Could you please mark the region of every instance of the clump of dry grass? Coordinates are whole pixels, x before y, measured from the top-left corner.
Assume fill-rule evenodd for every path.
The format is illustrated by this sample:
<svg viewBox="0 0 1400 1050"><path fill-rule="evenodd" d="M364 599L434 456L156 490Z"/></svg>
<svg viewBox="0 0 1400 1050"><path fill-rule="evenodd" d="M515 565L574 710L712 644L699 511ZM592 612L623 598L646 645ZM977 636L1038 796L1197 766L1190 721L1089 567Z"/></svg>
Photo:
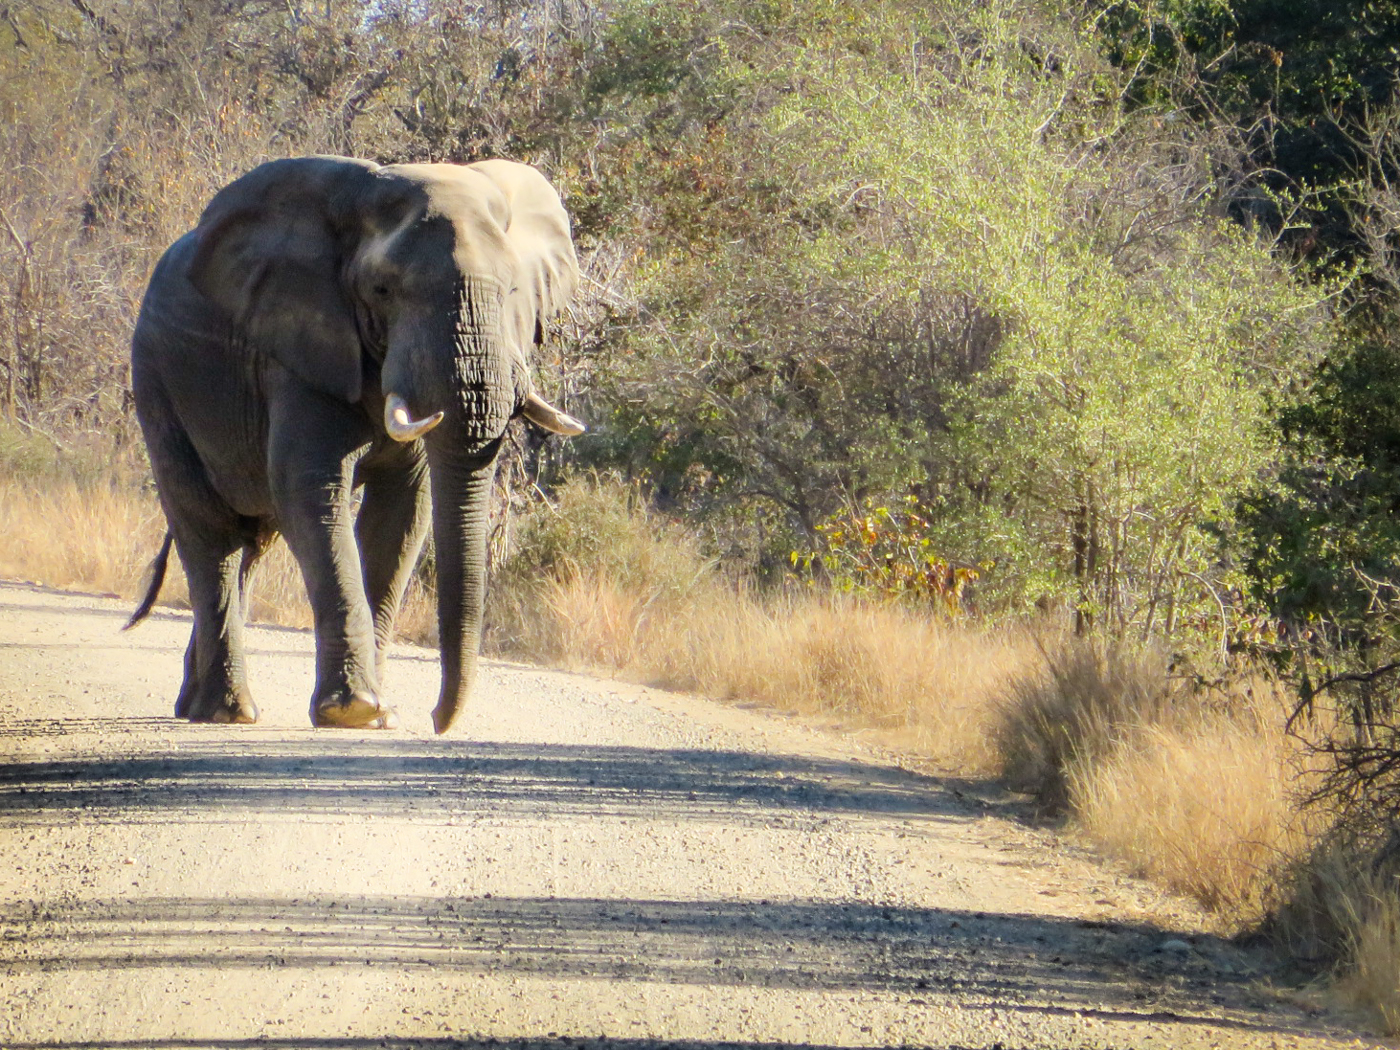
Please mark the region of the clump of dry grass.
<svg viewBox="0 0 1400 1050"><path fill-rule="evenodd" d="M639 654L651 676L665 685L723 697L753 700L779 708L837 716L846 722L892 730L921 752L961 772L987 774L994 765L990 728L993 696L1037 659L1032 641L1021 633L952 625L905 608L839 597L804 595L762 602L737 591L713 595L645 636Z"/></svg>
<svg viewBox="0 0 1400 1050"><path fill-rule="evenodd" d="M1015 676L999 699L993 733L999 760L999 772L1013 788L1031 794L1045 812L1061 812L1069 806L1071 769L1090 766L1109 755L1131 728L1163 722L1177 713L1183 698L1168 678L1166 657L1151 649L1132 649L1079 640L1050 638L1045 642L1038 672Z"/></svg>
<svg viewBox="0 0 1400 1050"><path fill-rule="evenodd" d="M655 609L679 607L696 596L713 568L694 535L650 510L637 491L615 479L577 477L560 486L555 503L538 503L520 527L515 548L495 575L488 596L489 645L498 651L536 658L611 667L625 666L633 627Z"/></svg>
<svg viewBox="0 0 1400 1050"><path fill-rule="evenodd" d="M72 479L55 479L39 483L11 478L0 480L0 533L6 537L0 548L0 574L30 578L50 585L131 596L160 544L164 531L164 519L155 497L114 485L88 485ZM183 576L173 572L162 595L167 601L184 597Z"/></svg>
<svg viewBox="0 0 1400 1050"><path fill-rule="evenodd" d="M1400 1034L1400 891L1393 873L1382 874L1375 871L1352 867L1335 880L1336 907L1342 906L1347 937L1345 960L1337 989L1351 1004L1374 1015L1387 1035Z"/></svg>
<svg viewBox="0 0 1400 1050"><path fill-rule="evenodd" d="M56 587L116 595L135 600L150 561L159 548L166 527L163 514L153 493L117 481L97 483L61 476L39 481L27 478L0 478L0 532L6 539L0 547L0 576L20 577ZM297 627L311 626L311 617L299 570L286 545L279 542L260 559L251 588L253 620ZM188 608L187 586L177 558L171 559L159 600L166 606Z"/></svg>
<svg viewBox="0 0 1400 1050"><path fill-rule="evenodd" d="M1259 921L1278 898L1282 874L1313 845L1317 821L1301 811L1291 786L1303 765L1305 746L1285 732L1286 700L1282 686L1265 676L1242 676L1209 694L1172 680L1165 655L1149 648L1125 648L1064 638L1051 641L1043 653L1044 672L1016 677L1000 700L994 731L1001 775L1012 785L1031 794L1044 811L1067 813L1077 828L1101 851L1126 863L1133 872L1192 897L1218 914L1224 926L1238 929Z"/></svg>
<svg viewBox="0 0 1400 1050"><path fill-rule="evenodd" d="M1279 705L1268 711L1217 712L1192 721L1139 726L1100 760L1071 767L1068 792L1077 822L1089 839L1104 852L1127 863L1133 872L1194 898L1226 919L1227 925L1237 928L1259 921L1276 899L1280 873L1310 845L1308 825L1289 788L1301 760L1298 741L1285 735Z"/></svg>
<svg viewBox="0 0 1400 1050"><path fill-rule="evenodd" d="M1355 836L1340 826L1318 840L1310 853L1295 864L1282 888L1281 900L1265 926L1272 939L1295 957L1315 966L1330 966L1334 980L1329 991L1346 1005L1370 1014L1386 1035L1400 1034L1400 866L1394 845Z"/></svg>

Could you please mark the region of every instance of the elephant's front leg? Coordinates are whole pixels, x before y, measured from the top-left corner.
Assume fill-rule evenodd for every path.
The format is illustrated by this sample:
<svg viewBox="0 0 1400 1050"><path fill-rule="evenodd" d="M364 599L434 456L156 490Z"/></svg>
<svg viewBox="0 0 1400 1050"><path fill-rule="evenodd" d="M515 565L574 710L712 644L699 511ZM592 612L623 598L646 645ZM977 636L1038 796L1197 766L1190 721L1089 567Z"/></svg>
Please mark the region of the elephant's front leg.
<svg viewBox="0 0 1400 1050"><path fill-rule="evenodd" d="M279 421L274 410L269 454L272 494L282 532L302 570L314 616L317 656L316 685L310 705L313 725L355 728L388 728L397 723L392 711L380 703L377 673L375 635L353 531L351 496L357 432L347 425L338 406L300 402L294 420Z"/></svg>
<svg viewBox="0 0 1400 1050"><path fill-rule="evenodd" d="M355 529L361 556L366 590L374 625L378 678L383 683L387 656L403 596L422 549L430 519L426 461L419 442L393 447L383 459L361 464L360 477L364 494Z"/></svg>

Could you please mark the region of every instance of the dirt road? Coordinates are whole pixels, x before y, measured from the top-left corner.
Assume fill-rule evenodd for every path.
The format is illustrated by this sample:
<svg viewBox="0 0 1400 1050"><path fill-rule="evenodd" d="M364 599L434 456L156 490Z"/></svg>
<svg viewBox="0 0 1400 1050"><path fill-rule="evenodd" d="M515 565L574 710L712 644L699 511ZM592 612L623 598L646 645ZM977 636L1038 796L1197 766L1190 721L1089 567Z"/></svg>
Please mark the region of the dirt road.
<svg viewBox="0 0 1400 1050"><path fill-rule="evenodd" d="M904 770L875 751L786 719L581 676L488 664L466 717L448 739L429 732L438 671L433 652L400 650L389 682L405 728L389 733L310 730L311 640L302 632L261 628L250 633L253 688L265 721L256 727L194 727L169 718L189 626L185 616L161 612L135 633L120 634L125 604L0 583L0 1041L0 1048L321 1048L620 1045L625 1046L1250 1047L1371 1045L1336 1034L1268 988L1267 960L1194 933L1190 913L1088 863L941 781Z"/></svg>

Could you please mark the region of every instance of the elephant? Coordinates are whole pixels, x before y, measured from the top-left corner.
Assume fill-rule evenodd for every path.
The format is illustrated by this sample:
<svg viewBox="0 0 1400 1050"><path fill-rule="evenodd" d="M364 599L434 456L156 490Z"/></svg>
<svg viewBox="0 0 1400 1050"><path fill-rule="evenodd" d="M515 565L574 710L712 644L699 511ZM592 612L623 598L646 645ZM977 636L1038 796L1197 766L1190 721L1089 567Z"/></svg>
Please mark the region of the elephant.
<svg viewBox="0 0 1400 1050"><path fill-rule="evenodd" d="M152 272L132 341L132 393L168 530L130 627L146 616L159 591L172 541L187 575L194 623L174 714L195 722L252 723L260 716L246 683L243 633L252 565L280 532L301 568L314 617L316 676L310 711L313 726L390 729L398 720L379 688L397 613L431 521L436 551L442 686L432 716L437 733L448 731L470 692L479 651L486 580L486 530L495 464L507 423L518 415L555 434L577 435L585 426L540 397L533 388L528 354L577 288L579 273L568 216L556 191L535 167L498 158L470 164L380 164L344 157L314 156L266 162L228 184L211 199L194 228L169 247Z"/></svg>

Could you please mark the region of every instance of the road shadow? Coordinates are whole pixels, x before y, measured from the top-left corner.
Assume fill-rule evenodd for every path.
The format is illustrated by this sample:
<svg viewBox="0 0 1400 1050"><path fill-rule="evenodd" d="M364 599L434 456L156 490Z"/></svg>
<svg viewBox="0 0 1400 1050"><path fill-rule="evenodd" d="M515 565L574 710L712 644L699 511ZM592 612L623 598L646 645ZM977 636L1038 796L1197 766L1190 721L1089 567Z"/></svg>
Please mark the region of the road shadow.
<svg viewBox="0 0 1400 1050"><path fill-rule="evenodd" d="M955 996L960 1009L986 1008L1044 1016L1088 1015L1112 1020L1157 1021L1255 1031L1298 1031L1260 1013L1247 977L1222 975L1219 966L1196 952L1164 958L1159 946L1165 933L1156 927L1085 922L1061 918L823 901L685 901L587 898L347 896L300 899L161 898L12 904L0 908L0 963L9 974L29 971L99 973L142 968L383 968L560 979L893 994L916 1006Z"/></svg>
<svg viewBox="0 0 1400 1050"><path fill-rule="evenodd" d="M718 750L425 740L345 738L310 731L294 740L230 740L228 732L186 732L177 720L140 719L141 731L161 725L181 734L178 749L42 761L0 761L0 827L74 820L140 822L261 813L302 814L361 812L433 820L476 815L607 816L770 824L787 819L866 814L913 820L967 820L971 812L933 778L879 763ZM42 735L42 727L30 724L5 730L31 737Z"/></svg>

